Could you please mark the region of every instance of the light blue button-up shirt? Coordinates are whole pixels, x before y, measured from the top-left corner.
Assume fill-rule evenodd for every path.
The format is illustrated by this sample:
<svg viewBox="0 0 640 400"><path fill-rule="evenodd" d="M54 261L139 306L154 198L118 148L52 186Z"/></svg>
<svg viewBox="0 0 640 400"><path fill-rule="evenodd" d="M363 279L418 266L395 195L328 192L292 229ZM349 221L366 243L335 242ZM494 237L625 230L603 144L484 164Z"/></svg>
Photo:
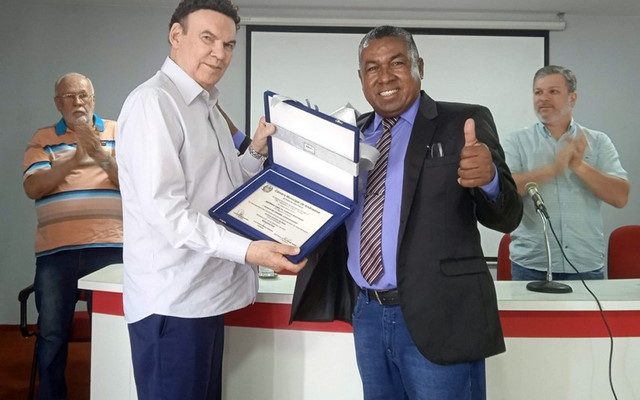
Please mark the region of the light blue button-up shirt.
<svg viewBox="0 0 640 400"><path fill-rule="evenodd" d="M538 188L544 200L553 227L568 258L580 272L594 271L604 266L605 244L601 211L602 201L593 194L573 171L568 170ZM588 145L585 151L584 160L594 168L606 174L627 179L627 172L622 168L617 151L608 136L601 132L582 127L572 120L567 131L557 141L540 121L531 127L513 133L504 140L503 147L508 165L513 174L527 172L553 163L561 149L582 130L586 136ZM523 218L518 228L511 233L510 257L514 262L531 269L547 271L547 259L542 222L535 210L532 200L527 196L524 200ZM564 259L553 234L549 231L552 265L552 272L575 273L573 269Z"/></svg>

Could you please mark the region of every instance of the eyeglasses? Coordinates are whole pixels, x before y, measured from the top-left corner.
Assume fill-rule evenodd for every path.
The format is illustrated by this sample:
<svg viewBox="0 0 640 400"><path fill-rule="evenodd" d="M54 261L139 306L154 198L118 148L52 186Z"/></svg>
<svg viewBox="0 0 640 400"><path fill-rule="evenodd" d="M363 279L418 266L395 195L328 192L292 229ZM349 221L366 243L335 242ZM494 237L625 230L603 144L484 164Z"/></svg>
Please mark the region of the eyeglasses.
<svg viewBox="0 0 640 400"><path fill-rule="evenodd" d="M55 97L61 99L64 101L74 101L77 99L83 102L87 102L89 99L93 98L94 95L83 91L84 92L74 93L65 93Z"/></svg>

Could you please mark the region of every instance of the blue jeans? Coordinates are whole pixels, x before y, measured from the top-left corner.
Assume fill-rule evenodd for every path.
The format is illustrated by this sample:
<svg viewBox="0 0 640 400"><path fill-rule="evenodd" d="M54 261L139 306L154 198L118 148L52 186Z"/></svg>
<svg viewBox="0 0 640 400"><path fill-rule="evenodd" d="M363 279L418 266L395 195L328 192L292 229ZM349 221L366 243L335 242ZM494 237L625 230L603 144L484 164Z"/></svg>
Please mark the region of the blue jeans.
<svg viewBox="0 0 640 400"><path fill-rule="evenodd" d="M221 400L222 362L224 343L224 323L223 316L216 316L200 318L183 318L153 314L141 320L128 325L137 395L139 400L185 400Z"/></svg>
<svg viewBox="0 0 640 400"><path fill-rule="evenodd" d="M546 271L532 270L512 261L511 263L512 275L512 280L519 281L542 281L546 280ZM553 272L552 277L553 281L571 280L593 280L604 279L604 266L598 269L593 271L577 273L559 273Z"/></svg>
<svg viewBox="0 0 640 400"><path fill-rule="evenodd" d="M369 299L366 293L361 292L357 300L353 316L353 328L357 363L362 380L365 400L482 400L486 398L485 372L485 359L472 362L446 365L435 364L426 359L419 351L411 338L401 311L400 306L382 306L374 299Z"/></svg>
<svg viewBox="0 0 640 400"><path fill-rule="evenodd" d="M38 311L38 322L37 354L39 378L39 399L66 399L67 391L65 379L69 335L78 297L77 286L78 279L107 265L122 262L122 249L114 247L106 248L92 248L62 251L36 258L36 271L34 284L36 307Z"/></svg>

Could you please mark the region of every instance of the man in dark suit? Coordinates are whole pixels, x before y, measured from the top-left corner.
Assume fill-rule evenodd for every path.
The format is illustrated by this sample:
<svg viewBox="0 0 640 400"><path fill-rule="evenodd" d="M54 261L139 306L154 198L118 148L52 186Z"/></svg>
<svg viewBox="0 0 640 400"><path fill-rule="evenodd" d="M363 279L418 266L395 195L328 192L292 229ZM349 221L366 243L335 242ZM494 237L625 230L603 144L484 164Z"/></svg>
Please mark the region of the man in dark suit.
<svg viewBox="0 0 640 400"><path fill-rule="evenodd" d="M485 358L505 351L492 278L483 257L477 222L501 232L509 232L519 225L522 213L522 202L504 159L492 117L488 109L477 105L436 102L419 89L424 67L411 34L400 28L382 26L372 30L363 39L359 48L359 74L364 94L375 112L364 116L359 123L366 143L376 145L382 154L376 165L360 183L360 196L355 210L341 229L321 247L298 276L292 309L292 319L324 321L338 319L352 322L358 367L362 378L365 399L485 399Z"/></svg>

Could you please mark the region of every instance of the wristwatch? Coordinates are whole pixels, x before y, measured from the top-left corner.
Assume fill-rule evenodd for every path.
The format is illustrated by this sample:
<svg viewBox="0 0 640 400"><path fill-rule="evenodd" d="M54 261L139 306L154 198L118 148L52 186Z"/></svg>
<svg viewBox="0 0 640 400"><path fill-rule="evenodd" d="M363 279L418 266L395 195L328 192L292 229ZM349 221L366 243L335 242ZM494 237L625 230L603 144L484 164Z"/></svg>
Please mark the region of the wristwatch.
<svg viewBox="0 0 640 400"><path fill-rule="evenodd" d="M260 162L264 162L265 161L267 157L261 154L255 150L254 149L253 147L249 146L248 149L249 154L254 158L260 161Z"/></svg>

